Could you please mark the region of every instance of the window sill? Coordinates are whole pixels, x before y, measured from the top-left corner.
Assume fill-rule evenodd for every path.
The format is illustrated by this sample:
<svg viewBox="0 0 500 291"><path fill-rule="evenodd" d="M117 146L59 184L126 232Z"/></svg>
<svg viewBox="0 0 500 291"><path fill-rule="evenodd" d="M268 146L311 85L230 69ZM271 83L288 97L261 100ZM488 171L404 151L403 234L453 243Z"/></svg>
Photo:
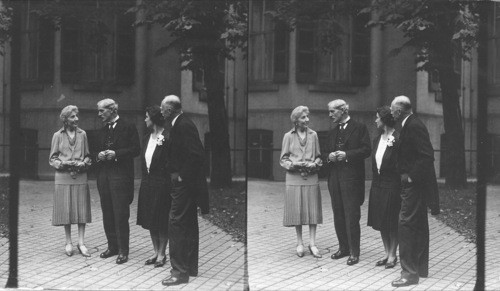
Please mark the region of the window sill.
<svg viewBox="0 0 500 291"><path fill-rule="evenodd" d="M275 91L279 91L279 86L280 85L269 82L249 82L248 88L249 92L260 92Z"/></svg>
<svg viewBox="0 0 500 291"><path fill-rule="evenodd" d="M342 84L337 85L333 84L310 84L308 88L310 92L319 92L334 93L338 93L355 94L358 92L358 88L353 86Z"/></svg>

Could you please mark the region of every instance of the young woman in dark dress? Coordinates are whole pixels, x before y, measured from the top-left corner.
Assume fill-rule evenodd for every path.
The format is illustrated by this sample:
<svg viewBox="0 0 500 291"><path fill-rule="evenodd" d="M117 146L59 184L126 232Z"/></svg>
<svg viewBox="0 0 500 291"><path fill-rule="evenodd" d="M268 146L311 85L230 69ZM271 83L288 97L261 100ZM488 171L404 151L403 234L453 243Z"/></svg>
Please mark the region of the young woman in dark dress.
<svg viewBox="0 0 500 291"><path fill-rule="evenodd" d="M142 178L139 193L137 217L137 224L150 231L154 249L154 255L145 262L146 265L154 264L155 267L160 267L164 265L166 261L166 257L165 253L168 240L168 224L171 201L169 192L170 186L169 176L167 172L167 144L168 136L167 132L164 128L164 121L159 106L151 106L146 109L146 116L145 121L150 133L143 138L141 156Z"/></svg>
<svg viewBox="0 0 500 291"><path fill-rule="evenodd" d="M398 244L398 217L401 205L400 190L400 177L396 168L397 158L396 150L398 145L398 132L394 130L395 122L387 105L377 109L376 120L377 129L381 130L379 135L374 139L372 149L372 163L373 179L369 198L368 221L368 225L374 229L380 231L385 250L385 257L377 262L376 266L385 266L385 268L393 268L397 261L396 252Z"/></svg>

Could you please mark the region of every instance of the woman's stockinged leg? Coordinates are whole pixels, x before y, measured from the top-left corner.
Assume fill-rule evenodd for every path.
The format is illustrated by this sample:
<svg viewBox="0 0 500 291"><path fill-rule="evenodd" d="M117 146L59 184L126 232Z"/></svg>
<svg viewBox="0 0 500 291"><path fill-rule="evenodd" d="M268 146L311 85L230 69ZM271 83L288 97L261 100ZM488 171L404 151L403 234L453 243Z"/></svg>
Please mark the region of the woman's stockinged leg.
<svg viewBox="0 0 500 291"><path fill-rule="evenodd" d="M381 237L383 242L385 254L384 259L388 259L389 257L390 245L390 241L389 232L386 230L383 229L379 232L381 233Z"/></svg>
<svg viewBox="0 0 500 291"><path fill-rule="evenodd" d="M317 226L316 224L312 224L310 225L309 226L310 243L310 246L314 246L316 245L315 240L316 242L316 234Z"/></svg>
<svg viewBox="0 0 500 291"><path fill-rule="evenodd" d="M154 256L151 257L151 259L154 259L158 257L159 253L159 234L157 230L150 230L150 234L153 245L154 251Z"/></svg>
<svg viewBox="0 0 500 291"><path fill-rule="evenodd" d="M65 230L66 244L72 244L71 233L71 224L67 224L65 225L64 226Z"/></svg>
<svg viewBox="0 0 500 291"><path fill-rule="evenodd" d="M389 246L388 250L389 260L394 260L396 257L396 253L398 245L398 235L397 231L391 231L389 234Z"/></svg>
<svg viewBox="0 0 500 291"><path fill-rule="evenodd" d="M84 223L79 223L78 226L78 231L79 245L84 245L84 241L85 231L86 224Z"/></svg>
<svg viewBox="0 0 500 291"><path fill-rule="evenodd" d="M297 245L303 245L302 230L302 225L297 225L296 227L295 225L297 240Z"/></svg>

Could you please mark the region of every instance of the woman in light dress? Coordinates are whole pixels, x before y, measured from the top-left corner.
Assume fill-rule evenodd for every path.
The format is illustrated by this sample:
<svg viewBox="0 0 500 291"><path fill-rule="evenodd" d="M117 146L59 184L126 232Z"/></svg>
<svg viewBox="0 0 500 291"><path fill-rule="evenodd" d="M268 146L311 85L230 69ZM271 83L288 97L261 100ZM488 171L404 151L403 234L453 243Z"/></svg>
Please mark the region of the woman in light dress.
<svg viewBox="0 0 500 291"><path fill-rule="evenodd" d="M85 229L86 223L91 223L91 213L90 196L87 175L87 170L91 164L91 160L86 132L78 127L78 108L72 105L68 105L60 112L60 118L64 126L53 134L49 159L49 164L56 170L55 175L55 186L52 225L57 226L63 225L65 230L66 240L65 253L70 257L73 253L73 247L71 235L71 224L78 224L78 242L77 247L80 253L86 257L90 257L90 253L84 244Z"/></svg>
<svg viewBox="0 0 500 291"><path fill-rule="evenodd" d="M321 192L320 192L318 178L318 172L322 164L317 133L309 128L309 109L305 106L298 106L291 112L291 120L294 126L291 130L284 135L280 160L280 165L286 169L286 191L284 197L284 214L283 225L289 227L295 227L297 238L297 245L296 252L299 257L304 256L304 247L302 235L302 225L309 225L309 233L310 237L309 250L314 257L319 258L322 256L316 246L316 232L317 224L322 224Z"/></svg>

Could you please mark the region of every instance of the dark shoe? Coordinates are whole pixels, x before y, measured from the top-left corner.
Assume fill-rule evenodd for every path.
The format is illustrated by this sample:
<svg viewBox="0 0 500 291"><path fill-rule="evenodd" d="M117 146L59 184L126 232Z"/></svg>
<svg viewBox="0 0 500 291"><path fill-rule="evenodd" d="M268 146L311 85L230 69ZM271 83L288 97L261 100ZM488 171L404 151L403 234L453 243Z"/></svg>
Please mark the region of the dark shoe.
<svg viewBox="0 0 500 291"><path fill-rule="evenodd" d="M166 261L166 257L165 255L161 261L157 261L154 265L155 268L161 267L165 265Z"/></svg>
<svg viewBox="0 0 500 291"><path fill-rule="evenodd" d="M198 272L193 272L195 271L191 272L190 270L189 275L189 276L196 277L198 276Z"/></svg>
<svg viewBox="0 0 500 291"><path fill-rule="evenodd" d="M91 257L91 255L88 250L85 246L86 245L79 245L78 243L77 248L82 256L87 257Z"/></svg>
<svg viewBox="0 0 500 291"><path fill-rule="evenodd" d="M316 246L313 246L309 245L309 249L312 255L316 258L321 258L322 256Z"/></svg>
<svg viewBox="0 0 500 291"><path fill-rule="evenodd" d="M349 253L347 252L343 252L339 250L340 251L338 251L331 256L332 259L338 259L349 256Z"/></svg>
<svg viewBox="0 0 500 291"><path fill-rule="evenodd" d="M414 285L418 284L418 281L410 280L404 278L400 278L394 281L393 281L391 285L394 287L403 287L407 286Z"/></svg>
<svg viewBox="0 0 500 291"><path fill-rule="evenodd" d="M347 261L347 265L353 265L358 263L359 261L359 257L357 256L350 256Z"/></svg>
<svg viewBox="0 0 500 291"><path fill-rule="evenodd" d="M376 262L375 266L382 266L386 264L388 260L387 257L386 259L380 260Z"/></svg>
<svg viewBox="0 0 500 291"><path fill-rule="evenodd" d="M156 263L157 259L156 256L155 258L151 258L145 261L145 265L151 265Z"/></svg>
<svg viewBox="0 0 500 291"><path fill-rule="evenodd" d="M394 268L396 265L397 261L397 257L391 262L387 262L386 266L385 264L385 269L387 269Z"/></svg>
<svg viewBox="0 0 500 291"><path fill-rule="evenodd" d="M120 254L119 254L116 260L117 265L118 264L122 264L128 261L128 255Z"/></svg>
<svg viewBox="0 0 500 291"><path fill-rule="evenodd" d="M189 282L189 277L179 277L171 276L163 280L162 281L162 285L167 286L171 286L175 285L184 284Z"/></svg>
<svg viewBox="0 0 500 291"><path fill-rule="evenodd" d="M108 258L114 256L118 254L118 252L112 251L108 249L107 250L100 254L100 258Z"/></svg>

